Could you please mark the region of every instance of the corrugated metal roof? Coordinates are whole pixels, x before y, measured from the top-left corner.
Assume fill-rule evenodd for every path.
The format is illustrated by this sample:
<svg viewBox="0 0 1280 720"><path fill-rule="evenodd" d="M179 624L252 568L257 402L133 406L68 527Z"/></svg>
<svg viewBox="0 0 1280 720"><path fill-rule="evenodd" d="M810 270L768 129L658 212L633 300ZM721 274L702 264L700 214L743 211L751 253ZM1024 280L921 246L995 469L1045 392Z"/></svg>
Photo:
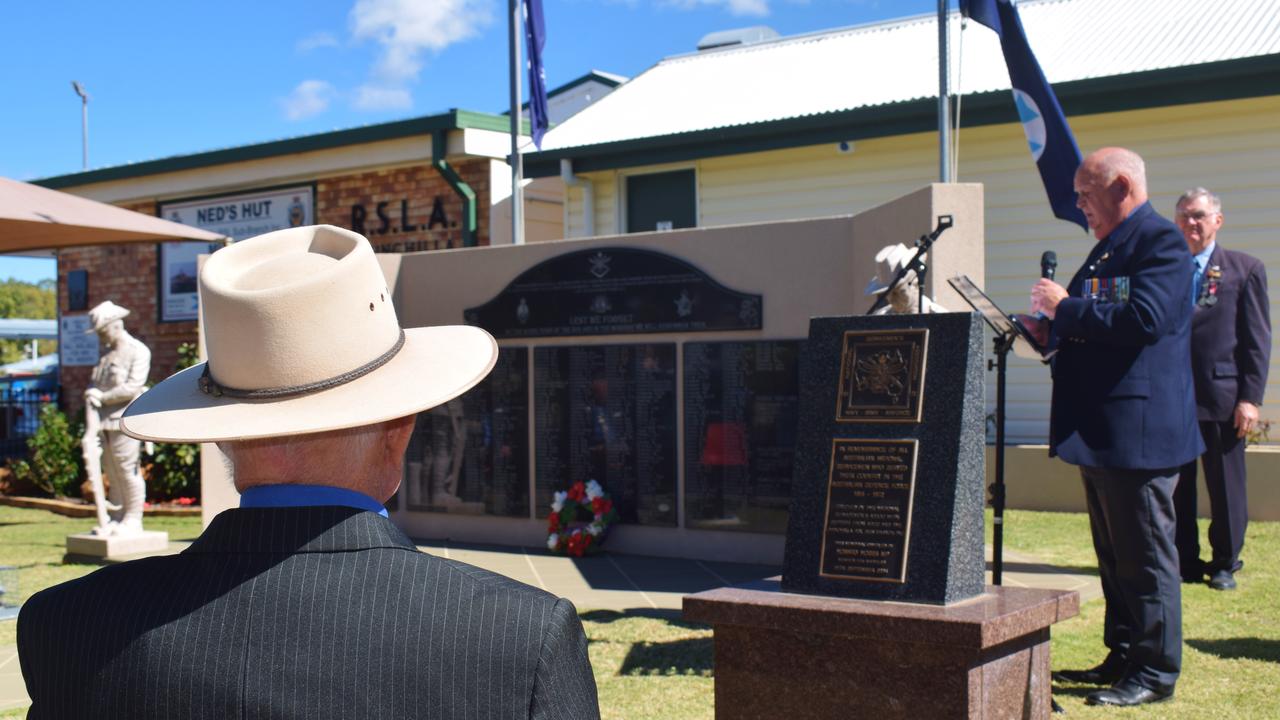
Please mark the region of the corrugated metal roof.
<svg viewBox="0 0 1280 720"><path fill-rule="evenodd" d="M50 319L0 319L0 338L11 339L58 339L58 320Z"/></svg>
<svg viewBox="0 0 1280 720"><path fill-rule="evenodd" d="M934 97L938 88L937 16L931 15L779 39L771 42L668 57L547 133L543 151L774 121ZM1032 47L1051 84L1280 53L1280 0L1071 0L1031 0L1017 4ZM1010 85L996 34L975 22L968 22L962 38L958 11L951 14L952 87L966 94L1009 89Z"/></svg>

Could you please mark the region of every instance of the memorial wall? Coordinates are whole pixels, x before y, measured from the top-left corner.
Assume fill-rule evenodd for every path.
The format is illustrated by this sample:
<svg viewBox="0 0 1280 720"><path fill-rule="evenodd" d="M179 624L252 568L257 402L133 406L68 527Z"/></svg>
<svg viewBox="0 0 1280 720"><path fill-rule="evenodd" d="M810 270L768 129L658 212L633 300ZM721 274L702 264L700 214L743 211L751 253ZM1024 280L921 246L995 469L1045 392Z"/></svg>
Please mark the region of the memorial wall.
<svg viewBox="0 0 1280 720"><path fill-rule="evenodd" d="M951 310L965 307L944 280L961 272L982 283L982 188L977 185L934 185L856 216L410 254L382 257L404 326L469 323L487 328L500 342L499 364L487 379L460 399L419 415L406 459L404 484L390 504L393 518L411 537L532 546L543 545L552 495L578 481L597 480L613 500L620 516L605 547L622 552L780 563L788 516L799 412L799 369L811 316L862 314L873 300L862 293L875 270L871 259L880 246L911 242L934 227L938 215L953 214L956 223L933 247L926 292Z"/></svg>

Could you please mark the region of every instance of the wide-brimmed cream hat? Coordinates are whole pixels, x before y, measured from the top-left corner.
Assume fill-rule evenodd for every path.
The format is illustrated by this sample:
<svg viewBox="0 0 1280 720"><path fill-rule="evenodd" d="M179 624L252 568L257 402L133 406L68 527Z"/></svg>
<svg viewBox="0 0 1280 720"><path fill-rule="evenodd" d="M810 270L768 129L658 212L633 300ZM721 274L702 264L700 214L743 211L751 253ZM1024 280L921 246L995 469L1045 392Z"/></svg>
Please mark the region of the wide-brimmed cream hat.
<svg viewBox="0 0 1280 720"><path fill-rule="evenodd" d="M129 310L118 305L108 299L89 310L90 328L85 331L86 334L94 333L102 329L115 320L121 320L130 314Z"/></svg>
<svg viewBox="0 0 1280 720"><path fill-rule="evenodd" d="M876 274L869 282L864 295L877 295L886 291L899 271L911 261L916 251L901 243L897 243L885 246L878 251L874 259L876 263ZM912 283L916 276L915 270L907 271L902 281L904 285Z"/></svg>
<svg viewBox="0 0 1280 720"><path fill-rule="evenodd" d="M469 325L400 329L386 282L368 240L358 234L332 226L312 226L271 232L218 250L206 260L199 277L200 302L208 361L177 373L138 397L126 410L122 419L123 432L139 439L176 442L205 442L305 434L367 425L417 413L459 396L486 376L497 360L497 344L486 331Z"/></svg>

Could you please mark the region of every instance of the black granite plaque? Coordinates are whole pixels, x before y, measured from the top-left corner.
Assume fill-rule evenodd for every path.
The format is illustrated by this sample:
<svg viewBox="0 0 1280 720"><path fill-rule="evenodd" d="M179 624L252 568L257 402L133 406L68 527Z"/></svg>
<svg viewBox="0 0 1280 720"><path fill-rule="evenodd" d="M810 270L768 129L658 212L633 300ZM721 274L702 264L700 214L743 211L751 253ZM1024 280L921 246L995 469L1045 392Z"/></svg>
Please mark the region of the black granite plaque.
<svg viewBox="0 0 1280 720"><path fill-rule="evenodd" d="M976 596L983 591L984 420L985 398L981 318L973 313L813 318L800 373L800 419L782 585L788 592L945 604ZM919 423L907 423L893 417L842 422L833 417L832 409L843 404L840 388L849 333L868 333L880 338L917 334L924 339L929 369L921 374ZM865 544L844 546L869 562L844 566L831 554L845 538ZM902 452L866 453L870 447L899 448L913 446L914 463L864 458L898 458ZM830 531L834 519L838 528L876 528L881 534ZM854 476L849 479L836 472L841 464ZM858 471L869 475L859 487Z"/></svg>
<svg viewBox="0 0 1280 720"><path fill-rule="evenodd" d="M762 320L762 296L729 290L698 268L677 257L651 250L620 247L605 247L570 252L545 261L520 274L499 295L483 305L465 310L465 322L479 326L500 338L742 330L760 329Z"/></svg>
<svg viewBox="0 0 1280 720"><path fill-rule="evenodd" d="M791 493L791 476L795 450L799 400L799 361L801 340L687 343L683 350L683 393L685 449L685 514L687 527L777 533L785 532Z"/></svg>
<svg viewBox="0 0 1280 720"><path fill-rule="evenodd" d="M832 446L819 573L824 577L900 583L904 581L909 547L911 511L914 489L917 440L881 440L835 439Z"/></svg>
<svg viewBox="0 0 1280 720"><path fill-rule="evenodd" d="M668 526L676 524L676 477L677 465L675 344L658 344L543 347L535 349L535 412L536 516L547 517L554 491L567 489L575 482L596 479L613 498L621 522Z"/></svg>
<svg viewBox="0 0 1280 720"><path fill-rule="evenodd" d="M529 517L528 408L528 348L502 347L493 372L477 386L460 397L418 415L407 452L401 494L408 510Z"/></svg>
<svg viewBox="0 0 1280 720"><path fill-rule="evenodd" d="M921 399L926 367L928 330L850 331L845 333L841 361L836 420L843 422L920 422Z"/></svg>

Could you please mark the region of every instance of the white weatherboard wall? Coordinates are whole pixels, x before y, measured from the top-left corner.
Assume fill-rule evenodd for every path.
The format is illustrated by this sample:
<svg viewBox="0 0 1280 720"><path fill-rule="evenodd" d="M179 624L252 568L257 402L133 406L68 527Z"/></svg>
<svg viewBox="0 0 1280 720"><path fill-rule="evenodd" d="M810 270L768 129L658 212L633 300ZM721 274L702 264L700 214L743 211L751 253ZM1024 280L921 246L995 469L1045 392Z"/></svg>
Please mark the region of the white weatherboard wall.
<svg viewBox="0 0 1280 720"><path fill-rule="evenodd" d="M1268 97L1071 117L1070 123L1083 153L1107 145L1127 146L1145 157L1153 205L1163 216L1172 217L1174 201L1183 190L1200 184L1223 197L1226 223L1218 238L1224 246L1254 254L1280 277L1280 245L1275 242L1280 217L1280 97ZM626 175L682 167L696 168L699 227L801 218L862 211L935 179L938 141L932 132L855 141L853 153L840 153L834 143L786 150L717 157L687 163L583 174L595 182L597 233L619 232L622 228L621 195ZM1076 270L1095 240L1076 226L1052 217L1020 125L1012 123L961 130L958 180L985 184L986 289L1008 311L1025 310L1043 250L1056 251L1063 281ZM1048 370L1037 363L1014 358L1010 362L1008 431L1011 443L1041 443L1047 441L1049 392ZM1264 416L1280 422L1280 353L1274 350ZM565 232L572 237L582 234L582 191L567 189ZM1277 316L1279 292L1272 292L1272 315ZM989 382L988 403L994 408L994 382ZM914 237L884 238L909 243Z"/></svg>
<svg viewBox="0 0 1280 720"><path fill-rule="evenodd" d="M981 283L982 187L973 184L931 185L913 191L860 215L526 244L461 249L380 257L392 288L400 321L406 327L461 323L465 309L486 303L524 271L561 254L594 248L635 247L667 253L694 265L730 289L763 295L762 329L725 332L669 333L512 339L499 341L504 346L536 348L549 346L675 343L677 347L677 408L683 399L683 343L737 340L799 339L807 336L810 316L862 314L872 302L861 293L873 271L872 258L888 237L917 237L933 228L938 214L952 214L957 221L931 259L931 283L945 287L945 278L963 272ZM784 537L776 534L622 525L611 531L609 550L655 555L773 563L781 563ZM496 517L398 510L391 517L411 536L540 547L546 540L546 521L531 517L525 518ZM683 519L683 462L677 462L677 515ZM959 310L961 301L949 290L937 293L944 304ZM677 427L677 456L684 457L682 418ZM531 444L530 473L537 473L533 459L536 431ZM529 423L531 429L537 412L531 401ZM536 478L530 477L530 497Z"/></svg>

